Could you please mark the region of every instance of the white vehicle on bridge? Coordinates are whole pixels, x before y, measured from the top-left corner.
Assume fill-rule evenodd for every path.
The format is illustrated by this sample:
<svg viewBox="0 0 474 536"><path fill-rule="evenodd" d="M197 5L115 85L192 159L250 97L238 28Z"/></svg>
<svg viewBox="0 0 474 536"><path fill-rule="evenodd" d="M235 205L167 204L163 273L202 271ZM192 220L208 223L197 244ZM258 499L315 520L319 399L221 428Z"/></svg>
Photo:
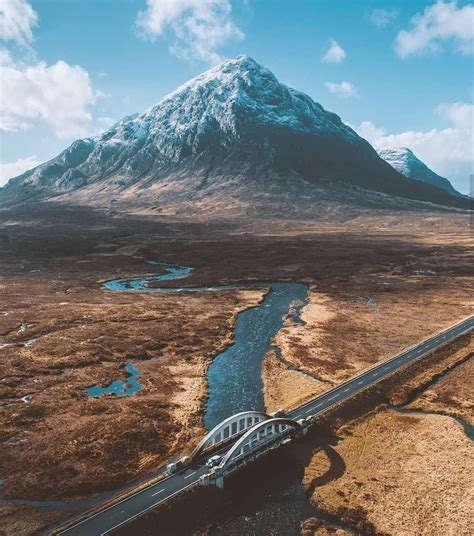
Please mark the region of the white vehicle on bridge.
<svg viewBox="0 0 474 536"><path fill-rule="evenodd" d="M211 467L210 468L215 466L221 461L222 457L221 455L215 455L213 456L207 460L206 465L207 467Z"/></svg>
<svg viewBox="0 0 474 536"><path fill-rule="evenodd" d="M168 474L172 474L179 470L180 469L189 465L190 463L190 458L186 456L175 462L172 462L167 465L167 470Z"/></svg>

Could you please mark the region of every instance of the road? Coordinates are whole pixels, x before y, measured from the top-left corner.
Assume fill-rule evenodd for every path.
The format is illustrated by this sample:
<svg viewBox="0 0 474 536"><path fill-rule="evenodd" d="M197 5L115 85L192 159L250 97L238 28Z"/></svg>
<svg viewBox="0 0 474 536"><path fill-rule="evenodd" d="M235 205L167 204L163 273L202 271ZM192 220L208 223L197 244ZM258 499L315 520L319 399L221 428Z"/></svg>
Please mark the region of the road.
<svg viewBox="0 0 474 536"><path fill-rule="evenodd" d="M126 497L121 501L86 518L82 521L58 533L65 536L97 536L110 533L119 526L128 522L185 490L196 484L200 477L208 471L204 458L197 464ZM304 418L321 414L329 408L351 397L389 375L398 369L420 358L431 351L451 340L473 329L474 325L474 315L403 352L378 364L288 413L288 417L295 419ZM221 452L228 450L231 445L227 445Z"/></svg>

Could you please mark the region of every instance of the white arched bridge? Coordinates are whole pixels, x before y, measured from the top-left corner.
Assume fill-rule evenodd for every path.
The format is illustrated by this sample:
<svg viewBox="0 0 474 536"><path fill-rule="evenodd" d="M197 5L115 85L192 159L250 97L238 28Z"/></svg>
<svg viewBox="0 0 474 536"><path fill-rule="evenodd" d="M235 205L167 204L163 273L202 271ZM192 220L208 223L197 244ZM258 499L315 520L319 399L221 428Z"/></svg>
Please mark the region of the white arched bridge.
<svg viewBox="0 0 474 536"><path fill-rule="evenodd" d="M121 497L114 504L106 503L102 509L93 509L90 514L72 521L52 533L64 536L103 536L109 533L198 484L223 486L225 476L250 463L259 456L302 435L311 426L318 423L324 413L341 404L347 404L362 392L412 363L417 362L437 349L474 329L474 315L460 322L381 362L337 385L299 406L288 411L283 418L280 412L272 416L256 411L246 411L227 418L207 434L194 451L191 456L169 464L167 476L125 497Z"/></svg>
<svg viewBox="0 0 474 536"><path fill-rule="evenodd" d="M236 414L224 420L213 428L202 440L193 451L190 457L191 461L195 460L206 452L231 441L258 423L268 419L269 415L256 411L244 411Z"/></svg>
<svg viewBox="0 0 474 536"><path fill-rule="evenodd" d="M303 435L307 429L309 422L282 417L271 416L255 411L248 411L239 413L228 418L223 421L210 431L194 450L190 458L191 464L206 452L217 450L226 444L232 442L232 446L220 457L216 456L216 462L209 472L201 477L201 484L206 485L213 484L223 488L224 477L272 449Z"/></svg>

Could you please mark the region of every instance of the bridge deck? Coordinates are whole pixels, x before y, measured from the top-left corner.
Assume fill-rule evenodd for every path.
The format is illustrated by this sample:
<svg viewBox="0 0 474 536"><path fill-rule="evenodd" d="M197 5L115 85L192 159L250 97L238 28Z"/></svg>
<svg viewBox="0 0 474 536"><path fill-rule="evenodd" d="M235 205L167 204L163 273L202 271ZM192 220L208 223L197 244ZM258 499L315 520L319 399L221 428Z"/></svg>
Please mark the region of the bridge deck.
<svg viewBox="0 0 474 536"><path fill-rule="evenodd" d="M119 526L129 522L151 509L198 483L201 476L207 474L209 470L203 460L195 465L129 496L117 503L86 518L82 521L66 529L55 533L65 536L96 536L109 533ZM415 346L387 360L380 363L338 386L330 390L292 411L288 412L287 417L293 419L299 419L317 416L337 404L352 397L357 393L376 383L401 368L417 360L438 347L473 329L474 325L474 315ZM232 447L223 447L223 453L227 452Z"/></svg>

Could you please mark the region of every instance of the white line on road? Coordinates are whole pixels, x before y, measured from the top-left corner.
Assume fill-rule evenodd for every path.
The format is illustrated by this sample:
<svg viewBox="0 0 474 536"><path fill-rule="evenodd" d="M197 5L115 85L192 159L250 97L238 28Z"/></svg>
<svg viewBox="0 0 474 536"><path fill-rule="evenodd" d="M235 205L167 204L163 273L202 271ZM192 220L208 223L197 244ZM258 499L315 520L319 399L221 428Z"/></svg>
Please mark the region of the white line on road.
<svg viewBox="0 0 474 536"><path fill-rule="evenodd" d="M165 491L165 489L163 489L159 490L159 491L152 494L151 496L153 497Z"/></svg>
<svg viewBox="0 0 474 536"><path fill-rule="evenodd" d="M474 327L473 316L467 321L463 321L462 325L460 325L444 333L439 333L438 336L427 341L420 347L415 347L413 352L407 351L397 357L396 363L409 363L413 361L419 353L426 353L439 345L439 343L447 338L452 338L456 335L467 330L468 333ZM75 527L84 523L89 522L95 516L103 515L105 511L116 508L118 504L130 500L130 498L146 492L145 488L126 497L116 503L94 513L90 517L86 518L62 531L60 534L65 534ZM172 493L170 497L162 497L156 504L166 501L171 497L194 485L197 481L189 483L182 489ZM328 401L340 397L340 391L330 398L316 405L311 407L314 408L321 406ZM107 529L103 534L109 533L112 530L124 523L120 523L111 529ZM188 479L198 472L196 471L183 478ZM163 489L153 494L157 495L167 490ZM394 361L391 361L387 369L393 367ZM143 513L153 507L152 505L139 513ZM357 385L361 385L365 382L361 380ZM380 375L383 369L379 367ZM135 515L131 519L139 516Z"/></svg>
<svg viewBox="0 0 474 536"><path fill-rule="evenodd" d="M345 388L343 392L347 392L350 391L350 388L346 388L346 390Z"/></svg>

